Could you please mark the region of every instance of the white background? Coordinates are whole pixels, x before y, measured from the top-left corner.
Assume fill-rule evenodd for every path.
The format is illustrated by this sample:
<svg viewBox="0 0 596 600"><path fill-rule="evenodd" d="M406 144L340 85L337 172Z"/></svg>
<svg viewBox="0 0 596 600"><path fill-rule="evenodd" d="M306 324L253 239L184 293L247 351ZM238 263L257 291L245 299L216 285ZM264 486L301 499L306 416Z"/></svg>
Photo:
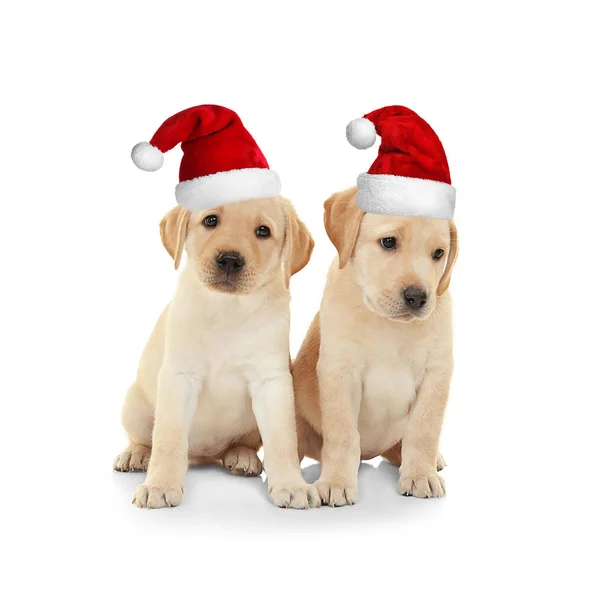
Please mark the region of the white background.
<svg viewBox="0 0 596 600"><path fill-rule="evenodd" d="M326 597L586 598L595 592L587 571L594 566L594 406L595 122L593 17L586 2L404 3L246 2L105 2L28 2L3 9L0 39L2 59L0 212L1 218L1 502L4 597L120 598L225 597L269 598ZM322 228L322 202L335 191L348 187L372 162L377 150L357 151L344 140L347 121L384 105L405 104L430 121L445 145L457 194L461 251L451 284L455 302L456 370L442 443L448 492L446 500L405 499L396 494L397 469L377 462L361 466L360 504L350 508L287 512L269 505L262 480L242 480L214 468L194 469L187 477L184 504L172 510L141 511L129 503L144 475L112 473L112 460L126 442L119 418L121 403L155 319L173 292L177 275L159 239L158 221L172 206L181 150L170 151L159 174L136 170L128 156L133 143L149 139L162 120L185 107L215 102L236 109L281 177L283 189L313 233L317 245L310 265L292 280L292 353L296 351L317 308L333 249ZM305 473L312 481L319 467L308 466Z"/></svg>

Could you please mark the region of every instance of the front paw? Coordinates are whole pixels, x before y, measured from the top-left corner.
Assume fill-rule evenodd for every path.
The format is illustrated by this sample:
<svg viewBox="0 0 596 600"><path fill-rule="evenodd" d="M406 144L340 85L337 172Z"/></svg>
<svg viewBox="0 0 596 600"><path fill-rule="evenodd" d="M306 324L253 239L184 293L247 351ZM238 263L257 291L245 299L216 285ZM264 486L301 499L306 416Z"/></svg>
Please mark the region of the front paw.
<svg viewBox="0 0 596 600"><path fill-rule="evenodd" d="M271 500L276 506L283 508L306 509L320 507L321 501L318 493L315 487L304 482L298 482L287 484L273 484L268 487L268 493Z"/></svg>
<svg viewBox="0 0 596 600"><path fill-rule="evenodd" d="M445 496L446 492L444 479L435 472L426 474L400 473L398 487L398 491L401 495L410 496L414 496L420 498L437 498Z"/></svg>
<svg viewBox="0 0 596 600"><path fill-rule="evenodd" d="M174 507L181 503L183 496L183 491L181 487L177 488L166 485L155 485L145 482L145 484L140 485L136 488L135 495L131 502L140 508L147 508L151 509L155 508Z"/></svg>
<svg viewBox="0 0 596 600"><path fill-rule="evenodd" d="M343 481L332 481L319 480L315 484L320 496L322 503L334 507L338 507L348 505L352 505L356 503L358 494L357 488L357 484L353 484Z"/></svg>

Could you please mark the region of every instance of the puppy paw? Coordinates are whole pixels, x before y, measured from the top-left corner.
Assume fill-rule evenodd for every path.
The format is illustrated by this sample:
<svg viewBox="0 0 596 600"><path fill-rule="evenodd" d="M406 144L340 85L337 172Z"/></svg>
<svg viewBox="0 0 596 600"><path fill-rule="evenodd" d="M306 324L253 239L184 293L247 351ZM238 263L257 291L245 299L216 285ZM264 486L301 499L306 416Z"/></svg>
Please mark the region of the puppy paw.
<svg viewBox="0 0 596 600"><path fill-rule="evenodd" d="M436 498L445 496L446 492L445 485L443 478L436 473L432 473L427 475L400 473L398 485L398 491L401 495L410 496L414 496L420 498Z"/></svg>
<svg viewBox="0 0 596 600"><path fill-rule="evenodd" d="M348 484L344 482L339 482L317 481L315 485L319 493L322 503L330 506L337 507L348 505L352 505L356 503L358 494L357 490L357 486Z"/></svg>
<svg viewBox="0 0 596 600"><path fill-rule="evenodd" d="M257 476L261 474L263 468L260 460L255 450L240 446L227 450L222 459L224 468L235 475L246 476Z"/></svg>
<svg viewBox="0 0 596 600"><path fill-rule="evenodd" d="M183 492L182 488L176 488L165 486L143 484L136 488L134 497L132 503L141 508L147 508L151 509L177 506L181 503L183 496Z"/></svg>
<svg viewBox="0 0 596 600"><path fill-rule="evenodd" d="M444 469L446 465L445 459L444 458L441 453L438 453L437 458L436 465L436 469L438 472Z"/></svg>
<svg viewBox="0 0 596 600"><path fill-rule="evenodd" d="M303 482L298 484L276 485L270 486L268 489L269 496L272 502L277 506L283 508L306 509L320 507L321 501L317 489L313 486Z"/></svg>
<svg viewBox="0 0 596 600"><path fill-rule="evenodd" d="M121 454L117 456L113 464L113 470L124 472L137 471L146 472L147 470L151 453L151 449L136 443L131 443Z"/></svg>

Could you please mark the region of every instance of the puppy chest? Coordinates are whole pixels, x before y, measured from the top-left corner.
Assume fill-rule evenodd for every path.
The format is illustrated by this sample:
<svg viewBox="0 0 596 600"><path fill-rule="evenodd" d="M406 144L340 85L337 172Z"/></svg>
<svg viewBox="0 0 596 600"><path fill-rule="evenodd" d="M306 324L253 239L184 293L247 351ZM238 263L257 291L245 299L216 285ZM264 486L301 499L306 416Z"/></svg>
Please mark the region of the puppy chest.
<svg viewBox="0 0 596 600"><path fill-rule="evenodd" d="M259 318L246 316L243 323L228 330L213 327L202 332L202 336L198 341L197 353L201 363L207 371L210 378L217 378L223 375L227 376L232 372L246 372L250 367L263 364L277 348L280 348L279 353L284 357L284 337L280 335L278 329L265 326Z"/></svg>
<svg viewBox="0 0 596 600"><path fill-rule="evenodd" d="M190 436L191 447L196 454L215 454L232 439L240 436L256 428L256 423L252 408L252 403L246 382L242 376L232 372L218 374L216 378L208 377L198 398L197 407Z"/></svg>
<svg viewBox="0 0 596 600"><path fill-rule="evenodd" d="M232 398L243 398L248 395L248 388L246 380L242 373L235 370L217 369L212 369L208 374L204 384L201 396L205 395L215 401Z"/></svg>
<svg viewBox="0 0 596 600"><path fill-rule="evenodd" d="M365 373L363 384L363 393L361 415L367 422L380 421L387 422L403 418L407 413L411 404L415 398L417 385L415 374L412 370L393 365L376 365L368 369Z"/></svg>

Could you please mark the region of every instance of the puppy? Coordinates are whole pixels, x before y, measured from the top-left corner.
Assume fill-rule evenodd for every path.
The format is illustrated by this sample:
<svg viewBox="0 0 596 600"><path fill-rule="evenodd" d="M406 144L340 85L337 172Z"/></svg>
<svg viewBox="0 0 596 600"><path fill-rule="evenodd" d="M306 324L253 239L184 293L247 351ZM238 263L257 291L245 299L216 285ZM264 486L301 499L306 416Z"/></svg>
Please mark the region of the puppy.
<svg viewBox="0 0 596 600"><path fill-rule="evenodd" d="M160 225L162 241L178 268L185 247L189 258L173 298L160 317L141 358L137 376L126 397L121 418L131 443L116 459L114 467L118 471L148 470L146 481L136 489L133 501L138 507L156 508L179 505L183 496L183 479L189 463L221 463L235 475L259 475L262 467L257 452L263 442L269 494L273 503L281 507L306 508L320 504L316 490L304 482L299 468L294 403L289 357L289 278L308 263L315 243L288 200L280 197L229 204L216 209L192 212L177 206L166 215Z"/></svg>
<svg viewBox="0 0 596 600"><path fill-rule="evenodd" d="M335 506L355 503L357 499L357 477L359 462L380 455L400 467L399 492L419 497L439 497L445 494L444 481L436 472L445 465L437 451L453 366L452 347L451 299L447 290L458 250L456 226L447 220L365 214L356 206L356 187L328 198L325 204L325 228L339 254L330 270L319 313L314 320L293 366L293 373L298 417L300 454L322 461L321 477L316 485L323 502Z"/></svg>

